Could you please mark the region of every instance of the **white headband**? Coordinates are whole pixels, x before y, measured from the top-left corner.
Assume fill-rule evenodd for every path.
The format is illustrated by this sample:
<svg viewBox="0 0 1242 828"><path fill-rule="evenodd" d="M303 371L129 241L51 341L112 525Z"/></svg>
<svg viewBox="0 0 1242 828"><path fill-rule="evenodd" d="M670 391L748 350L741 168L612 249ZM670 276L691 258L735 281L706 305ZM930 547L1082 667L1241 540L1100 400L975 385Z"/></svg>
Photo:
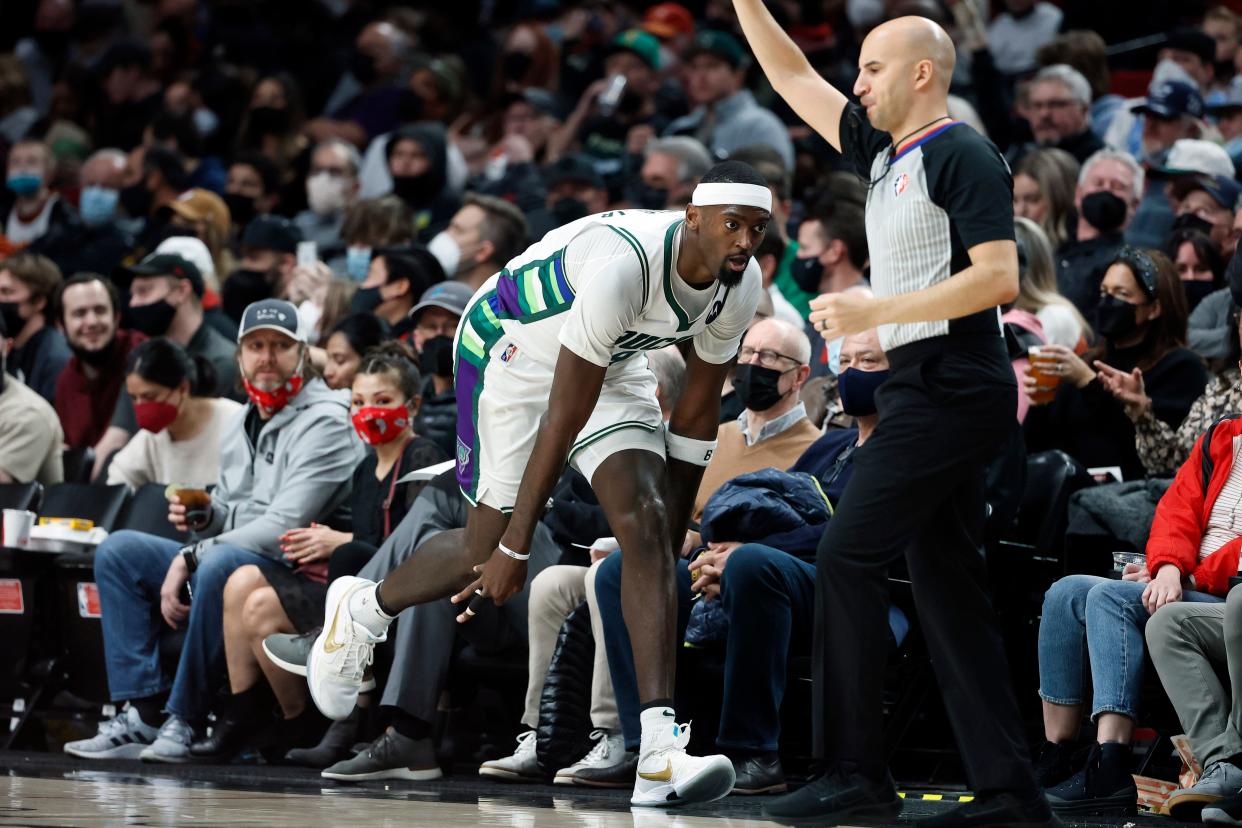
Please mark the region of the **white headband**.
<svg viewBox="0 0 1242 828"><path fill-rule="evenodd" d="M764 186L742 183L701 183L693 191L692 202L695 206L732 205L751 206L771 211L772 203L771 190Z"/></svg>

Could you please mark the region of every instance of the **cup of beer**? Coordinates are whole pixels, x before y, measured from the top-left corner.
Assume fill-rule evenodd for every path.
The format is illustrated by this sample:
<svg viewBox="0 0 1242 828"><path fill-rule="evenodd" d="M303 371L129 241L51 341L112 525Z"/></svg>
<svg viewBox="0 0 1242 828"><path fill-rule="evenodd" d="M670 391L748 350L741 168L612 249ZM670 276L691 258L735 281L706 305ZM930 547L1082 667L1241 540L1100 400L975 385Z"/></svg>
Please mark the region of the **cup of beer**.
<svg viewBox="0 0 1242 828"><path fill-rule="evenodd" d="M172 485L165 491L168 496L175 495L186 508L186 522L190 530L195 531L206 528L210 522L212 511L212 503L211 496L205 489L179 485Z"/></svg>
<svg viewBox="0 0 1242 828"><path fill-rule="evenodd" d="M1031 397L1034 404L1046 404L1052 402L1056 395L1057 388L1061 380L1058 359L1051 353L1045 353L1043 348L1039 346L1033 346L1029 348L1030 375L1036 380L1036 388Z"/></svg>

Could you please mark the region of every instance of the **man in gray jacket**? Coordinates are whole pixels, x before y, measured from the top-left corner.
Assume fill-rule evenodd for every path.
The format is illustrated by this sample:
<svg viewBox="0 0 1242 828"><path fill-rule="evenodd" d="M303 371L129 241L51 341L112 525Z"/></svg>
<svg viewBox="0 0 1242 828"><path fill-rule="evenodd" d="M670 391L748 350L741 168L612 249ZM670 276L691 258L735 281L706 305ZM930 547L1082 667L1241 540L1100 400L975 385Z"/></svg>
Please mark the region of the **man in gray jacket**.
<svg viewBox="0 0 1242 828"><path fill-rule="evenodd" d="M197 541L184 549L176 542L134 531L115 532L96 550L95 571L103 609L102 620L110 695L115 703L129 702L116 718L103 724L95 737L66 744L66 752L83 758L140 758L151 761L184 762L196 727L205 719L216 684L224 677L223 592L228 576L240 566L255 565L268 571L287 565L278 540L287 529L316 522L338 526L348 518L347 503L353 473L365 452L350 423L349 396L332 390L307 370L307 344L293 304L272 298L249 305L244 312L238 339L238 364L249 401L226 430L221 447L220 480L208 506L190 514L177 497L170 499L169 521L180 530L195 529ZM176 674L171 683L160 668L159 647L161 627L155 609L170 628L185 627L186 635ZM157 733L156 726L165 712L169 715Z"/></svg>

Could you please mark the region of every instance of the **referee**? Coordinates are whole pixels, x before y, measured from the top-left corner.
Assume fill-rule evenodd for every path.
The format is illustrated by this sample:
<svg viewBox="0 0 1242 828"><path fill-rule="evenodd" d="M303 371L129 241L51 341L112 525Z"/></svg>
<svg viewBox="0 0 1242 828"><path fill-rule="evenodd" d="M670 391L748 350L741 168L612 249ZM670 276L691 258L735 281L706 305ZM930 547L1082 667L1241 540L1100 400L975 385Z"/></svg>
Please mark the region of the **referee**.
<svg viewBox="0 0 1242 828"><path fill-rule="evenodd" d="M916 17L897 18L874 29L862 43L854 104L817 74L759 0L733 0L744 31L769 80L791 107L869 180L866 220L874 298L851 292L822 295L812 302L811 319L827 341L877 326L891 365L891 377L876 394L879 424L866 446L856 453L855 470L818 549L814 656L815 745L830 770L802 789L773 802L764 812L775 820L893 820L902 808L884 760L881 696L883 672L889 651L887 574L890 563L905 555L918 612L975 799L921 826L1060 825L1034 779L1000 635L982 582L986 468L1015 428L1016 386L1004 346L998 308L1019 293L1010 172L994 144L947 115L947 95L956 55L950 37L932 21Z"/></svg>

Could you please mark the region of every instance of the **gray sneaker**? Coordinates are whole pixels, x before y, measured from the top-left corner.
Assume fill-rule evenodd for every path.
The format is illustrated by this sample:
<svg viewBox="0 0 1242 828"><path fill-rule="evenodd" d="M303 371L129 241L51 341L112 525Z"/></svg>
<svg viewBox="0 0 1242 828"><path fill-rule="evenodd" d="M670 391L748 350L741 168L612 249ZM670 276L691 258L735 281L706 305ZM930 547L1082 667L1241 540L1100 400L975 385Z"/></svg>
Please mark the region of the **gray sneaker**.
<svg viewBox="0 0 1242 828"><path fill-rule="evenodd" d="M302 634L271 634L264 639L262 646L266 655L275 665L293 674L305 677L307 673L306 665L309 659L310 651L323 628L316 628L310 632ZM376 683L372 676L366 675L359 692L368 692L375 689Z"/></svg>
<svg viewBox="0 0 1242 828"><path fill-rule="evenodd" d="M624 763L627 759L624 738L619 731L597 729L590 734L595 743L587 754L571 766L557 771L552 782L558 785L578 785L577 777L580 772L588 770L600 771ZM625 787L632 785L632 777Z"/></svg>
<svg viewBox="0 0 1242 828"><path fill-rule="evenodd" d="M128 705L121 713L99 724L97 735L91 738L69 742L64 745L64 751L71 755L87 759L137 759L142 751L155 740L159 732L157 728L145 724L141 719L136 708Z"/></svg>
<svg viewBox="0 0 1242 828"><path fill-rule="evenodd" d="M390 727L373 742L352 758L341 761L322 771L321 775L325 778L341 781L359 781L377 779L391 779L415 781L427 781L441 778L442 771L436 759L434 747L430 738L416 740L403 736Z"/></svg>
<svg viewBox="0 0 1242 828"><path fill-rule="evenodd" d="M1236 795L1242 787L1242 769L1224 761L1218 761L1208 766L1196 784L1189 788L1175 791L1170 795L1166 803L1166 809L1171 816L1180 821L1198 821L1204 807Z"/></svg>
<svg viewBox="0 0 1242 828"><path fill-rule="evenodd" d="M510 756L482 763L479 770L480 776L509 782L545 781L545 775L539 770L536 754L536 734L534 730L528 730L517 736L517 750Z"/></svg>
<svg viewBox="0 0 1242 828"><path fill-rule="evenodd" d="M154 743L142 750L139 757L143 762L184 763L191 761L189 746L194 740L194 732L188 723L174 715L169 717L159 731Z"/></svg>

